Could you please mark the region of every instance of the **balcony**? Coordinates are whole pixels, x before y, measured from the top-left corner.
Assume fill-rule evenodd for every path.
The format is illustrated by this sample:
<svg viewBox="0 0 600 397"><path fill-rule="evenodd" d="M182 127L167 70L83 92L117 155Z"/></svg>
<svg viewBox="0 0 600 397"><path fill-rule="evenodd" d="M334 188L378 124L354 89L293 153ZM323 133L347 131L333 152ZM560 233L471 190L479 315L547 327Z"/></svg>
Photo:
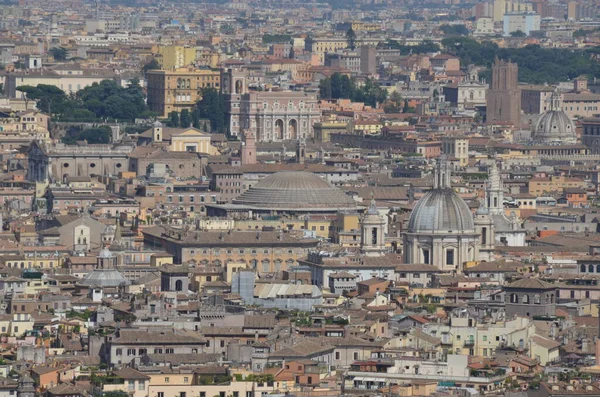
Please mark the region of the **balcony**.
<svg viewBox="0 0 600 397"><path fill-rule="evenodd" d="M464 346L467 347L473 347L475 344L475 340L473 339L468 339L464 341Z"/></svg>

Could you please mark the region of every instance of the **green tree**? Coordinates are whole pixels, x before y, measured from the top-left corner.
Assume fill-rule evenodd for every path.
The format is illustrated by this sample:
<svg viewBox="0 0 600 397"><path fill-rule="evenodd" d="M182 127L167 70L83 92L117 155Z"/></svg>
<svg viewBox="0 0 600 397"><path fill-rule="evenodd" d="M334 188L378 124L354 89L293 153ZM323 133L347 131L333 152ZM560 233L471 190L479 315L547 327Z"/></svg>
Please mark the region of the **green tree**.
<svg viewBox="0 0 600 397"><path fill-rule="evenodd" d="M469 31L467 27L463 24L459 24L455 25L443 24L445 25L440 26L440 30L446 35L452 35L465 36L469 35Z"/></svg>
<svg viewBox="0 0 600 397"><path fill-rule="evenodd" d="M196 108L198 119L208 119L212 130L212 132L221 133L226 133L225 108L225 99L223 95L214 88L205 88L202 92L202 99L198 102Z"/></svg>
<svg viewBox="0 0 600 397"><path fill-rule="evenodd" d="M109 143L112 131L109 126L104 126L82 130L83 127L75 126L68 128L66 135L62 139L63 143L68 144L74 144L78 141L86 141L91 144L105 144ZM74 317L79 317L85 319L86 314L75 312Z"/></svg>
<svg viewBox="0 0 600 397"><path fill-rule="evenodd" d="M185 128L186 128L190 127L192 123L192 119L190 113L188 109L183 109L180 113L180 127Z"/></svg>
<svg viewBox="0 0 600 397"><path fill-rule="evenodd" d="M175 111L171 111L173 112L169 113L169 118L167 122L167 126L169 127L176 128L180 127L180 117L179 112Z"/></svg>
<svg viewBox="0 0 600 397"><path fill-rule="evenodd" d="M82 107L94 113L97 118L127 120L131 120L145 116L148 109L145 100L143 91L137 79L133 79L125 89L112 80L104 80L98 83L95 83L77 92L75 97L81 103Z"/></svg>
<svg viewBox="0 0 600 397"><path fill-rule="evenodd" d="M354 50L356 46L356 35L353 29L351 27L346 31L347 48Z"/></svg>
<svg viewBox="0 0 600 397"><path fill-rule="evenodd" d="M384 106L384 112L387 113L395 113L399 112L402 108L402 103L403 103L401 95L396 91L394 91L389 97Z"/></svg>
<svg viewBox="0 0 600 397"><path fill-rule="evenodd" d="M200 123L200 119L197 111L192 111L191 114L192 124L193 128L199 129L201 128Z"/></svg>
<svg viewBox="0 0 600 397"><path fill-rule="evenodd" d="M321 99L331 99L332 97L332 85L331 78L327 77L327 78L321 80L319 84L319 94Z"/></svg>
<svg viewBox="0 0 600 397"><path fill-rule="evenodd" d="M50 114L61 114L70 111L78 107L73 101L73 100L67 96L65 92L53 85L40 84L35 87L31 86L21 86L16 89L24 94L27 100L35 100L40 111Z"/></svg>
<svg viewBox="0 0 600 397"><path fill-rule="evenodd" d="M157 70L161 69L160 65L156 59L154 58L153 57L150 61L143 66L142 70L144 74L145 76L149 70Z"/></svg>
<svg viewBox="0 0 600 397"><path fill-rule="evenodd" d="M291 36L286 34L270 34L266 33L265 35L264 33L262 40L263 44L284 43L289 43L291 40Z"/></svg>
<svg viewBox="0 0 600 397"><path fill-rule="evenodd" d="M49 54L53 57L55 61L60 62L66 61L67 59L68 52L65 48L61 47L54 47L49 50Z"/></svg>

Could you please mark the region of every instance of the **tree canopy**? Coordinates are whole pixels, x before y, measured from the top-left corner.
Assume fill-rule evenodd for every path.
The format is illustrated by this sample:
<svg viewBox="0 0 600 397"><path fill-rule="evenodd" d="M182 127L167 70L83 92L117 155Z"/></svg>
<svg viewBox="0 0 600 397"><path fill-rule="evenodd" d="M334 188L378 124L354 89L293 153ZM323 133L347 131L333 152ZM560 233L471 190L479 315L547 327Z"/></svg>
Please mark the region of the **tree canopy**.
<svg viewBox="0 0 600 397"><path fill-rule="evenodd" d="M458 24L454 25L445 24L441 26L440 25L440 30L446 35L451 35L466 36L469 34L469 30L466 26L462 24Z"/></svg>
<svg viewBox="0 0 600 397"><path fill-rule="evenodd" d="M68 52L65 48L61 47L54 47L49 50L49 54L54 58L54 60L59 62L66 61L67 59Z"/></svg>
<svg viewBox="0 0 600 397"><path fill-rule="evenodd" d="M284 43L289 43L291 40L291 36L286 34L270 34L266 33L265 35L264 33L262 40L263 44Z"/></svg>
<svg viewBox="0 0 600 397"><path fill-rule="evenodd" d="M110 127L106 126L101 126L96 128L82 129L82 127L75 126L68 128L66 135L62 139L63 142L67 144L74 144L78 141L86 140L88 143L93 144L101 143L105 144L110 142L111 132Z"/></svg>
<svg viewBox="0 0 600 397"><path fill-rule="evenodd" d="M355 80L345 75L339 73L335 73L329 78L321 79L319 86L320 97L323 99L350 99L355 102L363 102L367 105L374 107L379 103L383 103L387 97L387 91L379 86L380 85L370 79L366 80L363 86L357 86Z"/></svg>
<svg viewBox="0 0 600 397"><path fill-rule="evenodd" d="M420 44L412 46L413 45L402 45L397 41L389 39L384 46L391 49L399 49L402 55L415 54L420 54L431 53L440 51L440 46L432 41L430 40L423 40Z"/></svg>
<svg viewBox="0 0 600 397"><path fill-rule="evenodd" d="M587 75L593 77L600 77L600 65L590 56L596 50L578 50L555 48L543 48L538 45L530 45L519 48L501 48L494 43L488 41L480 42L468 37L450 37L442 40L442 44L450 54L459 57L463 66L473 64L490 68L496 58L503 60L511 60L519 65L519 80L526 83L539 84L552 84L573 79L582 75Z"/></svg>
<svg viewBox="0 0 600 397"><path fill-rule="evenodd" d="M131 120L138 118L145 118L155 115L148 110L142 89L138 80L133 80L125 89L112 80L103 80L81 90L70 96L56 86L41 84L37 86L21 86L16 89L24 93L27 99L36 100L38 108L43 112L57 116L62 120L82 120L92 121L98 119L108 119Z"/></svg>
<svg viewBox="0 0 600 397"><path fill-rule="evenodd" d="M225 99L223 95L214 88L204 88L202 91L202 99L197 104L192 115L192 123L195 127L199 119L208 119L211 127L211 132L220 133L226 133L227 129L225 115Z"/></svg>

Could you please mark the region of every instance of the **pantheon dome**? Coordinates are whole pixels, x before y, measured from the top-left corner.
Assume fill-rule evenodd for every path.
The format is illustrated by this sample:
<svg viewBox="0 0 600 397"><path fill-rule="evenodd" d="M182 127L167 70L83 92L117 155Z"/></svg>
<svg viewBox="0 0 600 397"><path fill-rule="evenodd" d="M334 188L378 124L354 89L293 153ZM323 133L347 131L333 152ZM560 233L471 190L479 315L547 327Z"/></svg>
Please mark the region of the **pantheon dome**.
<svg viewBox="0 0 600 397"><path fill-rule="evenodd" d="M574 122L570 118L562 109L560 94L555 92L551 98L551 106L549 110L542 114L535 126L532 132L532 139L534 143L547 145L568 144L573 144L577 142L576 129Z"/></svg>
<svg viewBox="0 0 600 397"><path fill-rule="evenodd" d="M356 202L352 198L323 179L311 172L299 171L284 171L270 175L249 189L237 198L233 200L233 204L256 209L279 211L333 211L348 209L356 209Z"/></svg>

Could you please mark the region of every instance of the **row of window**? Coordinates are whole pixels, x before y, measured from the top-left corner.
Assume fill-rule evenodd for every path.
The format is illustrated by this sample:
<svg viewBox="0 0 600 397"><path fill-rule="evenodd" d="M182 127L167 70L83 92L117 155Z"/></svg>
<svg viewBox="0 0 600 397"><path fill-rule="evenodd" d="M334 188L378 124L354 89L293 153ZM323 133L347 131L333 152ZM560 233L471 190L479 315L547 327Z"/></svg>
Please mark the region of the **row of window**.
<svg viewBox="0 0 600 397"><path fill-rule="evenodd" d="M212 252L213 255L220 255L220 252L221 253L219 249L214 249ZM268 249L264 249L262 254L269 254L270 250ZM245 254L245 249L239 249L238 252L240 254ZM200 252L204 255L208 255L208 250L203 250ZM226 254L233 254L233 250L229 249L227 251L226 249ZM288 254L292 254L295 252L291 249L290 249L286 251ZM279 249L275 249L274 252L276 253L280 253L283 252ZM191 255L195 255L196 251L191 249L190 254ZM257 254L257 250L251 250L250 253L252 254Z"/></svg>

